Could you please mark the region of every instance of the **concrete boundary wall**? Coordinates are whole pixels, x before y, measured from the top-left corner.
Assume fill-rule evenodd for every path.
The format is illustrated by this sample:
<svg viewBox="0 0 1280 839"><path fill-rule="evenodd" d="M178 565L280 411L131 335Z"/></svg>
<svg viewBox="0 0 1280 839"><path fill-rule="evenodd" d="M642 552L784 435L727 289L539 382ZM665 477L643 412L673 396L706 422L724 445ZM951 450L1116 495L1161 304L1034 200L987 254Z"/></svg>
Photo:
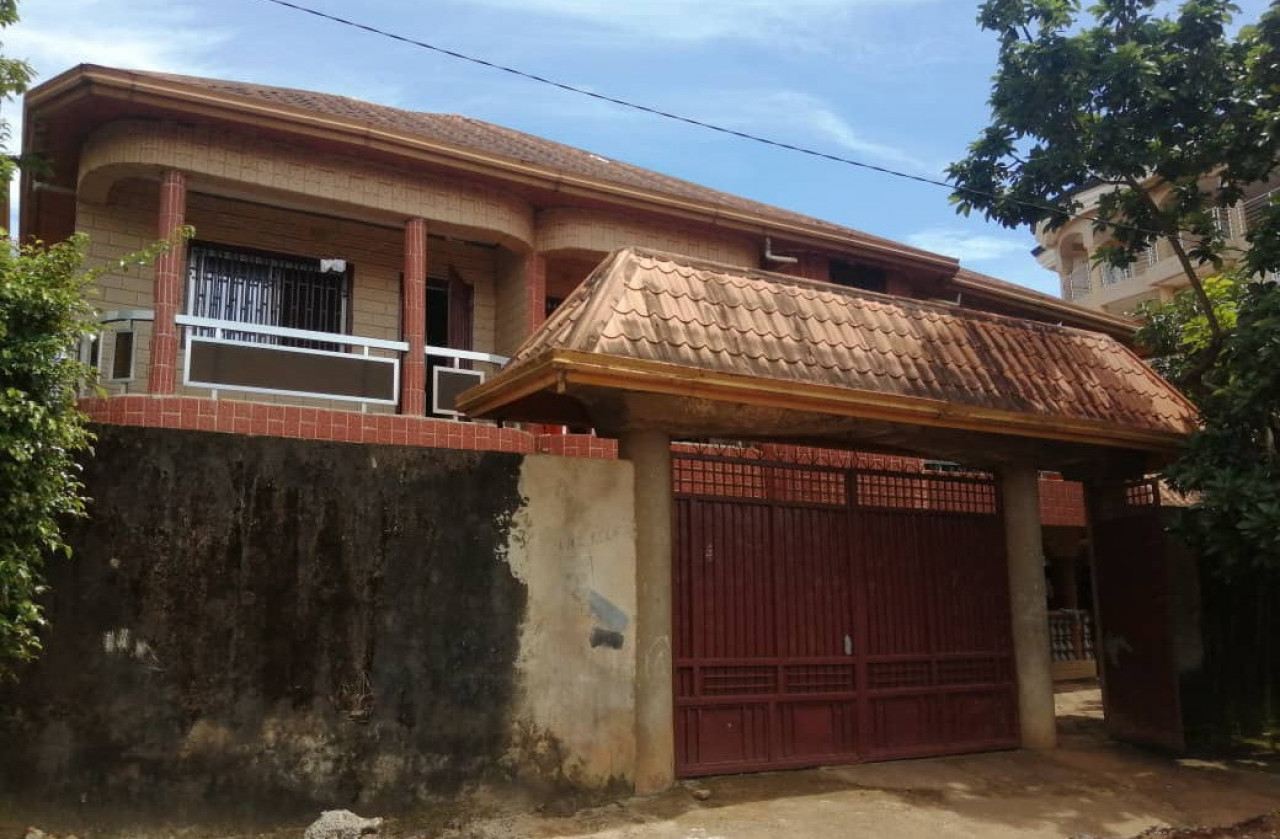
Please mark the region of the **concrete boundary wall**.
<svg viewBox="0 0 1280 839"><path fill-rule="evenodd" d="M556 785L592 789L629 787L633 777L635 752L634 719L635 530L632 467L627 461L572 459L531 454L522 463L518 488L523 501L512 522L508 554L513 573L527 590L526 616L520 634L512 747L519 772Z"/></svg>

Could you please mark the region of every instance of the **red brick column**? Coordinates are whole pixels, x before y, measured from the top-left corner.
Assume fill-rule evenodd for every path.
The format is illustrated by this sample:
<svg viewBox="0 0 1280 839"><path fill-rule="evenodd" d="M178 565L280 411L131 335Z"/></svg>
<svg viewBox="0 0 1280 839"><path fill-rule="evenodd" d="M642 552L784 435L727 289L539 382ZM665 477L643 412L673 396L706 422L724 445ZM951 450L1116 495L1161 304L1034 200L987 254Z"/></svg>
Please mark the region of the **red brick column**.
<svg viewBox="0 0 1280 839"><path fill-rule="evenodd" d="M182 295L183 279L186 267L186 246L175 246L157 258L155 266L154 297L154 321L150 347L149 392L153 394L170 394L175 392L178 345L177 329L175 321ZM162 239L171 239L184 224L186 201L186 176L182 172L170 170L162 174L159 198L158 235Z"/></svg>
<svg viewBox="0 0 1280 839"><path fill-rule="evenodd" d="M404 245L404 276L402 292L402 338L410 346L401 368L400 412L404 415L421 416L425 414L425 338L427 251L427 236L425 219L413 218L406 222Z"/></svg>
<svg viewBox="0 0 1280 839"><path fill-rule="evenodd" d="M526 258L525 269L526 320L526 336L533 333L546 320L546 259L541 253L533 252Z"/></svg>

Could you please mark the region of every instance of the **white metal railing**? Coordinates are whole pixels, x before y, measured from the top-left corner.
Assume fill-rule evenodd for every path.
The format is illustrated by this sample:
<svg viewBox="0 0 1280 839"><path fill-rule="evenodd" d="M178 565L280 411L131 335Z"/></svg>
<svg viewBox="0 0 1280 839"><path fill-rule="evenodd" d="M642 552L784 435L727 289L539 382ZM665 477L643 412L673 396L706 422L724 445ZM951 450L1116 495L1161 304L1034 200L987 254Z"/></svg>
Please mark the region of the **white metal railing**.
<svg viewBox="0 0 1280 839"><path fill-rule="evenodd" d="M409 346L406 342L364 337L346 334L324 332L216 319L186 315L177 315L175 319L177 325L211 330L220 338L222 332L245 333L281 338L310 341L363 348L365 356L371 348L401 352L408 352ZM255 342L243 342L257 347L262 345ZM284 349L295 349L291 347L280 347ZM348 353L336 353L343 356Z"/></svg>
<svg viewBox="0 0 1280 839"><path fill-rule="evenodd" d="M400 373L400 355L408 351L409 345L405 342L349 335L184 315L175 317L177 325L187 328L187 349L184 360L184 385L210 389L215 399L219 390L224 390L319 398L360 403L362 408L370 404L398 404ZM388 398L382 398L333 392L320 388L293 388L253 385L228 381L205 381L192 377L191 366L195 348L201 344L249 348L259 351L277 352L285 355L323 357L347 360L358 358L372 365L389 365L392 375ZM280 339L308 342L342 348L352 348L355 352L282 344ZM396 353L391 357L371 355L372 350Z"/></svg>
<svg viewBox="0 0 1280 839"><path fill-rule="evenodd" d="M1244 229L1248 230L1253 228L1260 220L1264 212L1275 200L1280 199L1280 189L1276 189L1246 200L1240 205Z"/></svg>
<svg viewBox="0 0 1280 839"><path fill-rule="evenodd" d="M1064 295L1068 301L1075 301L1087 296L1091 293L1091 285L1090 268L1087 262L1078 265L1069 273L1064 282Z"/></svg>
<svg viewBox="0 0 1280 839"><path fill-rule="evenodd" d="M463 364L477 363L501 366L510 360L506 357L489 353L427 345L424 349L431 372L431 413L457 418L464 415L453 408L453 396L466 387L483 383L487 377L486 371L473 369ZM430 359L440 359L441 363L431 364Z"/></svg>
<svg viewBox="0 0 1280 839"><path fill-rule="evenodd" d="M1212 208L1211 214L1215 225L1224 238L1229 239L1242 238L1246 232L1244 207L1240 204L1227 207Z"/></svg>
<svg viewBox="0 0 1280 839"><path fill-rule="evenodd" d="M1121 267L1108 264L1102 266L1101 278L1103 286L1111 286L1127 282L1133 278L1134 272L1131 266Z"/></svg>

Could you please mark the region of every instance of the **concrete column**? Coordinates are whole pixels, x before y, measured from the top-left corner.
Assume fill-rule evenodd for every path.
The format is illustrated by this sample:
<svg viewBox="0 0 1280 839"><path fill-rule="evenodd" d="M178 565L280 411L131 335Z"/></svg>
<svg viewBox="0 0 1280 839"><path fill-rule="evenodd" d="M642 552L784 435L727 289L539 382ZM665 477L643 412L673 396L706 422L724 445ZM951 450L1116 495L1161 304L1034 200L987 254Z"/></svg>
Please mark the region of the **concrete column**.
<svg viewBox="0 0 1280 839"><path fill-rule="evenodd" d="M415 218L406 221L404 237L404 261L401 303L402 339L410 345L401 367L400 398L400 412L405 415L420 416L425 415L425 380L426 370L424 353L426 321L427 233L425 219Z"/></svg>
<svg viewBox="0 0 1280 839"><path fill-rule="evenodd" d="M632 462L634 469L636 535L636 624L635 727L636 749L635 784L637 794L651 794L667 789L674 783L674 711L671 638L672 606L672 472L669 437L662 432L644 430L625 433L620 440L619 456Z"/></svg>
<svg viewBox="0 0 1280 839"><path fill-rule="evenodd" d="M526 337L538 329L546 319L546 258L540 253L534 252L527 255L525 265Z"/></svg>
<svg viewBox="0 0 1280 839"><path fill-rule="evenodd" d="M186 249L184 244L171 248L157 258L155 265L153 305L154 317L150 347L150 363L148 379L148 391L153 394L170 394L175 392L178 348L179 344L175 320L182 297L183 279L186 272ZM186 176L182 172L170 170L162 174L159 196L158 235L160 239L172 239L185 223L186 193Z"/></svg>
<svg viewBox="0 0 1280 839"><path fill-rule="evenodd" d="M1044 556L1040 515L1038 471L1034 467L1018 465L1007 468L1001 472L1014 649L1020 716L1022 746L1031 749L1050 749L1056 747L1056 725L1044 571Z"/></svg>

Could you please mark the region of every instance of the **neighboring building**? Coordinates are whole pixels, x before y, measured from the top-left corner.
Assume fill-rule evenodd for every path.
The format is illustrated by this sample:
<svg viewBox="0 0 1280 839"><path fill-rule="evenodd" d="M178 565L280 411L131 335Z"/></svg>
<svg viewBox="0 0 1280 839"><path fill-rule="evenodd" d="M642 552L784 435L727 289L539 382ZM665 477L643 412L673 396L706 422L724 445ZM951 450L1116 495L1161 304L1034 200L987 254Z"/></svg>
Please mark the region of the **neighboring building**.
<svg viewBox="0 0 1280 839"><path fill-rule="evenodd" d="M1099 198L1114 187L1094 185L1083 189L1075 196L1083 206L1081 214L1061 227L1051 230L1041 224L1036 233L1038 245L1034 252L1040 264L1060 276L1062 298L1079 305L1119 315L1130 313L1141 303L1154 300L1167 301L1179 290L1188 286L1186 275L1168 242L1162 240L1148 248L1129 266L1122 268L1094 262L1096 250L1111 241L1107 231L1094 229L1093 218ZM1273 180L1250 187L1239 205L1213 210L1214 219L1231 246L1244 247L1246 232L1280 190L1280 180ZM1212 272L1212 265L1199 266L1202 277Z"/></svg>
<svg viewBox="0 0 1280 839"><path fill-rule="evenodd" d="M1081 485L1038 478L1047 469L1094 478L1104 544L1150 507L1127 486L1190 432L1192 408L1129 351L1132 322L961 269L955 260L461 116L413 113L319 93L84 65L33 88L26 100L24 150L47 158L52 175L24 175L21 235L53 241L81 231L100 267L191 224L196 238L142 270L108 271L98 282L103 336L83 354L100 368L105 392L82 401L104 433L87 481L100 500L76 544L90 559L55 569L54 635L11 720L9 774L71 789L255 796L282 789L304 801L427 800L439 784L530 773L553 786L662 788L687 775L1053 744L1053 713L1044 558L1056 555L1054 607L1082 608L1073 567L1085 533ZM1058 622L1053 651L1081 647L1080 628ZM41 690L103 701L53 702Z"/></svg>

